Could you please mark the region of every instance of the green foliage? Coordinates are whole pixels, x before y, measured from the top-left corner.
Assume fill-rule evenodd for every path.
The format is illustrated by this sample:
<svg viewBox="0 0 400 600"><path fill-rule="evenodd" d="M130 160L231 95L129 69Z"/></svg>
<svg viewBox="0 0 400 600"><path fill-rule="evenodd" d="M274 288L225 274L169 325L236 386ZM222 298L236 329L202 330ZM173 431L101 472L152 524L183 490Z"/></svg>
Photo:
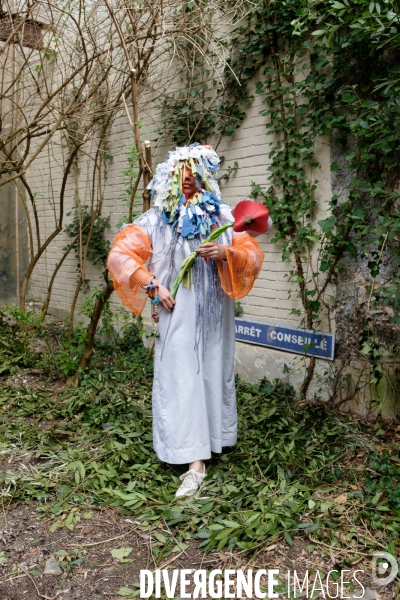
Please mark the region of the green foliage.
<svg viewBox="0 0 400 600"><path fill-rule="evenodd" d="M372 513L379 502L379 511L390 510L396 511L400 515L400 471L399 464L394 461L387 449L380 454L375 451L371 453L370 470L367 471L365 488L367 492L373 496L368 505Z"/></svg>
<svg viewBox="0 0 400 600"><path fill-rule="evenodd" d="M228 166L228 167L225 174L223 175L217 180L220 185L222 181L228 181L232 175L236 173L239 167L238 163L239 162L235 161L233 166ZM222 161L222 157L221 157L221 163Z"/></svg>
<svg viewBox="0 0 400 600"><path fill-rule="evenodd" d="M178 51L174 61L176 73L176 79L179 83L179 89L175 91L171 85L171 91L167 90L160 104L156 106L160 113L162 121L162 127L158 130L161 136L170 138L179 145L183 145L200 140L205 143L216 123L217 117L215 110L220 91L215 89L215 76L214 69L211 65L216 62L216 55L212 48L201 32L191 37L190 41L184 37L178 36L175 41ZM196 0L182 5L182 12L186 12L185 19L189 22L196 22L200 17L202 20L211 18L211 11L208 15L202 8L201 3Z"/></svg>
<svg viewBox="0 0 400 600"><path fill-rule="evenodd" d="M147 350L142 346L141 339L142 329L140 320L125 312L112 312L108 301L103 307L101 323L96 335L94 346L95 353L91 363L97 368L101 368L103 374L107 375L117 370L115 377L117 381L124 381L127 377L131 377L139 362L145 362L140 368L141 374L152 372L152 363L145 361ZM68 342L68 328L66 323L57 322L47 327L47 339L51 341L44 352L37 359L38 366L44 369L47 375L57 380L61 375L66 378L75 374L87 340L87 329L82 321L78 321L72 332L72 342ZM80 314L90 318L92 314L94 302L102 290L96 288L85 298L80 308ZM86 380L90 375L81 374L82 381Z"/></svg>
<svg viewBox="0 0 400 600"><path fill-rule="evenodd" d="M264 28L259 26L259 19L263 9L264 3L255 2L251 7L245 19L241 20L241 25L233 30L227 37L218 39L219 43L231 49L221 77L216 78L214 69L210 66L215 65L216 55L202 39L200 35L196 46L185 41L179 42L182 46L177 70L180 82L180 90L166 95L158 107L163 120L163 126L159 133L180 145L198 140L205 144L211 135L216 135L220 138L232 135L241 125L246 115L246 108L252 99L247 88L268 54ZM187 10L195 19L196 5L194 1ZM228 174L221 179L227 179L236 169L235 165ZM227 2L225 8L228 12L232 9Z"/></svg>
<svg viewBox="0 0 400 600"><path fill-rule="evenodd" d="M140 197L136 192L138 173L139 159L137 150L134 144L129 150L127 157L127 167L122 171L123 177L123 183L125 188L120 196L125 204L129 207L135 208L135 200ZM117 226L118 230L123 225L129 222L129 218L127 214L118 222ZM141 214L142 207L138 207L138 209L132 211L132 217L135 218Z"/></svg>
<svg viewBox="0 0 400 600"><path fill-rule="evenodd" d="M395 311L394 321L399 323L400 290L396 267L398 263L399 239L398 176L400 111L398 99L400 72L398 56L399 40L397 6L388 0L384 4L356 1L317 3L308 9L302 0L285 3L285 9L279 14L281 7L272 4L261 13L266 37L270 42L270 64L264 70L264 79L257 84L256 92L264 95L267 110L262 114L270 118L266 128L280 139L271 151L271 187L264 192L265 200L278 227L276 239L283 241L283 259L295 258L295 267L290 274L298 281L309 326L317 323L324 291L335 270L342 268L341 258L345 253L356 254L356 248L373 258L368 261L372 279L378 278L384 245L389 246L392 254L393 277L389 286L382 286L376 290L374 300L390 304ZM352 144L355 148L347 154L348 167L355 175L349 187L349 199L339 205L337 196L331 199L332 216L318 223L320 229L312 225L316 206L314 191L317 182L310 173L319 164L315 158L317 139L323 135L333 135L340 145ZM305 281L300 262L307 260L308 250L317 240L322 242L318 269L328 277L319 285L313 280ZM262 190L255 185L254 195Z"/></svg>
<svg viewBox="0 0 400 600"><path fill-rule="evenodd" d="M0 377L12 375L22 368L34 366L35 360L35 355L31 346L34 334L40 329L40 315L34 315L22 311L18 308L9 306L2 306L0 309Z"/></svg>
<svg viewBox="0 0 400 600"><path fill-rule="evenodd" d="M203 82L204 76L209 74L209 70L204 67L203 61L194 59L196 70L200 74L189 78L185 82L184 91L172 92L164 97L161 104L155 107L159 109L163 124L162 128L160 131L164 137L169 137L180 146L198 140L205 141L210 130L212 130L215 124L215 117L213 112L206 107L212 102L212 97L209 84L208 82Z"/></svg>
<svg viewBox="0 0 400 600"><path fill-rule="evenodd" d="M371 282L370 297L363 318L369 319L371 307L388 306L392 311L394 324L400 324L400 211L399 202L400 114L398 97L400 89L400 41L398 4L389 0L379 4L365 0L309 4L302 0L290 0L280 3L257 0L252 6L247 15L233 31L227 44L232 48L228 63L237 77L228 68L225 73L224 91L218 110L226 119L222 125L217 120L214 132L230 136L244 119L244 108L252 97L248 92L249 82L257 75L255 93L262 96L265 107L261 114L266 118L266 131L275 141L269 153L270 164L267 184L253 184L252 196L263 198L277 227L273 241L282 244L282 259L292 264L288 276L296 283L303 308L303 324L310 329L318 328L323 312L330 303L327 294L337 275L353 257L365 261ZM331 216L316 222L317 201L316 196L319 145L324 136L328 136L341 147L347 165L332 164L332 172L344 167L354 173L344 197L333 196L330 202ZM372 318L369 329L370 342L380 347ZM304 396L312 376L313 362L300 391ZM376 380L376 355L371 366L371 383ZM317 243L317 260L313 259Z"/></svg>
<svg viewBox="0 0 400 600"><path fill-rule="evenodd" d="M367 446L360 423L338 415L321 405L295 402L293 389L285 383L263 381L257 386L237 381L239 428L238 445L210 461L203 497L176 502L174 494L179 483L178 472L159 462L153 450L151 409L152 365L141 342L141 323L125 315L117 330L114 323L104 323L91 371L83 375L81 388L64 390L57 395L44 389L3 386L0 391L0 446L3 457L35 457L34 463L10 468L7 463L0 476L3 499L38 502L40 514L53 518L52 530L61 527L73 529L89 506L95 509L107 504L135 518L152 537L152 552L158 564L173 552L185 550L189 539L196 538L206 550L227 548L253 552L267 543L282 537L291 545L294 536L302 532L323 538L326 530L333 531L330 545L341 547L341 536L360 525L370 527L372 540L376 528L381 538L395 547L400 526L398 509L399 469L389 451L371 454L371 468L363 486L360 480L365 465L348 461ZM338 519L342 514L334 501L345 472L347 480L347 523ZM356 533L350 542L357 551L369 552L375 548L374 543L366 539L361 544ZM47 340L64 333L53 326L42 333ZM355 493L349 491L350 482L357 482ZM56 364L58 360L56 349L51 358Z"/></svg>
<svg viewBox="0 0 400 600"><path fill-rule="evenodd" d="M142 363L138 360L132 375L116 384L115 378L120 370L118 362L114 366L114 375L93 371L81 389L65 391L58 399L45 391L22 388L3 388L0 394L0 439L3 454L34 452L37 461L32 472L26 469L2 472L3 495L24 501L39 500L39 511L56 519L54 526L65 526L65 515L69 515L68 526L72 529L76 518L76 507L110 505L140 520L142 529L152 531L154 555L158 563L172 552L185 549L188 539L196 537L206 550L225 547L252 551L282 536L291 544L294 535L304 531L318 537L328 527L340 526L330 507L335 503L325 500L328 494L338 495L336 480L342 476L340 460L364 443L356 423L326 410L323 406L299 404L293 401L293 390L285 384L264 382L251 386L238 381L239 443L233 450L210 462L204 497L176 503L174 492L179 483L178 474L158 461L152 447L151 378L140 370ZM375 465L374 480L367 478L365 491L354 495L356 510L352 518L352 525L378 523L380 532L395 544L400 525L395 503L385 492L381 493L378 508L386 502L387 510L380 513L379 524L368 504L383 487L381 480L383 474L385 487L396 493L400 474L390 466L381 474ZM393 465L390 455L383 455L381 464ZM26 418L30 418L30 428L24 427ZM157 526L161 521L164 525L162 534ZM365 502L365 510L360 510L360 502Z"/></svg>
<svg viewBox="0 0 400 600"><path fill-rule="evenodd" d="M213 116L202 136L231 136L242 123L251 100L250 83L255 83L255 94L260 95L265 105L266 132L275 140L269 152L270 165L266 182L253 185L252 196L262 199L269 208L277 229L273 242L281 242L283 260L290 261L289 277L297 284L303 310L293 312L301 315L305 326L310 329L318 328L323 312L330 303L328 292L337 275L353 257L366 262L372 293L367 308L385 305L392 309L394 323L400 324L400 211L398 183L399 179L400 140L400 55L399 5L393 1L345 0L341 2L307 2L303 0L286 0L282 2L254 1L246 15L223 41L230 52L221 84L206 80L204 89L213 89ZM316 223L319 145L324 139L327 135L342 148L345 164L332 163L332 172L343 168L352 171L354 175L343 197L332 196L330 203L331 214ZM164 116L172 130L177 124L176 107L165 107ZM188 132L180 141L187 140L192 135L197 125L187 122ZM304 396L312 375L312 365L301 390ZM182 67L190 80L191 69L187 65ZM223 178L227 180L235 169L231 168ZM369 333L376 338L373 322Z"/></svg>
<svg viewBox="0 0 400 600"><path fill-rule="evenodd" d="M235 317L239 317L243 314L244 310L242 304L238 301L236 301L235 304Z"/></svg>
<svg viewBox="0 0 400 600"><path fill-rule="evenodd" d="M91 227L92 216L88 206L84 204L79 212L78 207L75 207L72 220L64 229L65 233L71 238L75 238L80 235L80 242L74 246L76 256L78 263L78 272L82 267L82 260L85 254L88 261L95 265L99 264L105 268L108 255L110 251L110 245L108 241L105 237L105 231L110 228L109 222L110 217L96 217ZM70 216L71 212L66 214ZM68 248L63 248L64 251Z"/></svg>
<svg viewBox="0 0 400 600"><path fill-rule="evenodd" d="M47 341L49 342L47 348L38 359L38 366L43 369L50 378L58 379L60 376L66 378L76 373L83 350L87 341L87 331L82 321L79 321L77 325L72 330L72 335L71 344L68 340L68 331L67 322L63 323L55 323L47 328L48 336Z"/></svg>
<svg viewBox="0 0 400 600"><path fill-rule="evenodd" d="M138 153L135 144L129 150L127 157L127 167L122 172L123 176L123 184L126 186L122 193L120 197L123 198L124 202L129 206L131 200L131 196L133 191L135 182L138 175L137 169L139 161Z"/></svg>
<svg viewBox="0 0 400 600"><path fill-rule="evenodd" d="M142 339L144 332L142 325L142 320L125 311L115 317L115 313L109 311L109 319L103 318L95 348L96 352L93 363L94 367L101 370L103 375L107 377L113 377L116 382L122 383L153 375L153 363L148 358L148 350L143 346Z"/></svg>
<svg viewBox="0 0 400 600"><path fill-rule="evenodd" d="M140 341L140 323L126 320L119 334L106 308L92 370L83 376L81 389L65 391L57 400L46 391L4 387L0 392L0 441L4 456L34 451L37 461L32 471L22 469L2 474L3 495L24 501L38 500L42 512L57 518L88 502L95 507L108 504L141 520L142 528L151 531L153 555L159 564L170 552L185 550L188 538L198 537L206 550L238 547L247 552L283 536L290 545L294 534L304 531L332 546L352 548L367 554L377 548L370 536L379 531L382 543L394 553L398 544L400 474L394 452L373 450L369 466L348 464L353 450L366 445L361 435L361 425L326 410L323 406L295 403L293 390L281 383L261 382L257 387L238 383L239 445L210 462L205 497L177 503L174 497L179 475L158 462L152 448L150 399L152 366ZM390 283L376 288L370 302L389 304L398 323L400 317L398 168L399 150L399 48L398 7L390 1L379 3L360 0L308 3L303 0L267 3L256 0L238 28L231 33L232 51L229 62L238 79L227 68L221 89L199 79L204 64L194 53L191 57L195 72L185 97L169 96L163 105L167 133L182 144L198 133L205 137L213 132L228 137L240 126L251 98L247 85L258 72L256 91L264 100L267 133L275 135L266 185L254 185L252 195L263 197L277 226L276 239L282 243L284 259L292 259L291 276L298 284L307 327L318 326L327 288L350 255L364 254L372 285L378 282L385 251L393 269ZM317 145L322 136L332 136L346 152L347 167L355 172L346 199L331 198L331 215L316 223ZM1 339L13 339L13 347L0 346L6 373L29 363L29 334L25 340L23 327L6 319L0 320ZM64 331L58 330L60 345L44 359L55 372L70 373L71 347L63 349ZM369 332L360 338L360 352L371 361L374 377L379 381L379 347ZM320 248L317 266L310 277L304 268L316 243ZM346 488L346 508L334 499L347 482L357 489ZM75 348L85 341L80 326L74 332ZM125 173L131 193L134 170ZM77 235L78 215L71 235ZM127 163L134 169L134 152ZM65 519L72 528L75 516ZM356 528L362 526L365 538Z"/></svg>
<svg viewBox="0 0 400 600"><path fill-rule="evenodd" d="M133 549L132 547L127 547L129 548L120 548L111 550L111 554L113 558L117 559L119 562L123 563L127 563L132 562L132 560L125 558L131 553Z"/></svg>

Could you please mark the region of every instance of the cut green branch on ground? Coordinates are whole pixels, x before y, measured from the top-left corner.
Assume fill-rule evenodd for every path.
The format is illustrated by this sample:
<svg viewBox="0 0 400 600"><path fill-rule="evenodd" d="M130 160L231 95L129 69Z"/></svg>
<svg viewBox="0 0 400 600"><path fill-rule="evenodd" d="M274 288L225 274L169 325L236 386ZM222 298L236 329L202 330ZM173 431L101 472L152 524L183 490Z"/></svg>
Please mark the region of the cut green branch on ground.
<svg viewBox="0 0 400 600"><path fill-rule="evenodd" d="M152 446L151 395L151 367L141 344L137 324L125 328L124 335L98 345L96 355L97 366L86 375L80 388L56 394L45 390L46 382L30 388L4 385L0 392L0 433L1 455L4 459L1 480L3 501L38 501L40 514L53 517L53 527L74 527L81 511L107 505L134 517L152 537L152 551L157 564L162 564L171 553L184 551L190 539L195 538L205 550L228 548L252 553L281 537L291 544L294 536L302 533L340 553L347 552L355 558L384 547L395 554L400 527L399 506L400 470L397 457L398 446L379 447L372 433L356 420L335 414L320 404L296 403L292 389L279 381L254 385L238 382L239 438L237 446L210 461L206 483L200 498L182 501L175 500L179 471L158 462Z"/></svg>

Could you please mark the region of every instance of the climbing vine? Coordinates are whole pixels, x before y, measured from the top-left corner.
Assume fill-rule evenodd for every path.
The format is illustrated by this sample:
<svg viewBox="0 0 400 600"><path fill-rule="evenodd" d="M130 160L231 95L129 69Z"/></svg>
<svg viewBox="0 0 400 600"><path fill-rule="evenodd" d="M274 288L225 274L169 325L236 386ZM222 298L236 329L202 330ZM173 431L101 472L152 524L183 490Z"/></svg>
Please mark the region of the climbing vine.
<svg viewBox="0 0 400 600"><path fill-rule="evenodd" d="M252 99L251 82L257 80L255 92L263 98L267 133L274 141L269 154L270 164L265 182L253 184L252 195L266 203L278 228L273 241L281 243L283 260L290 262L288 275L296 284L302 307L302 324L309 329L317 329L329 321L332 310L337 309L337 321L345 332L339 332L339 353L345 363L356 355L361 359L373 385L378 385L385 373L387 355L398 350L400 315L400 189L400 103L398 99L400 87L400 7L395 0L372 2L365 0L322 1L286 0L280 2L256 0L240 25L230 32L226 43L231 49L220 87L216 86L218 98L214 121L204 135L231 136L244 120L246 107ZM330 198L328 215L323 218L317 216L318 157L321 143L330 143L333 156L341 159L332 163L333 177L341 177L346 184ZM343 316L332 294L333 286L350 278L357 271L365 282L367 297L349 318ZM301 391L305 395L314 374L316 360L310 357ZM164 116L173 128L177 114L164 106ZM342 401L348 400L357 393L356 381Z"/></svg>
<svg viewBox="0 0 400 600"><path fill-rule="evenodd" d="M110 248L110 243L105 237L105 233L110 227L110 217L97 217L93 224L90 239L88 233L92 218L87 205L83 205L79 212L78 207L74 208L72 221L66 225L64 232L71 238L75 238L81 231L82 240L80 245L85 246L88 244L87 254L86 259L94 265L99 265L105 268L108 255ZM81 257L78 246L74 246L79 271L81 267ZM67 213L68 217L72 213Z"/></svg>
<svg viewBox="0 0 400 600"><path fill-rule="evenodd" d="M399 323L399 283L395 276L399 243L398 196L398 127L399 111L393 79L398 78L398 68L394 66L398 42L398 18L396 12L388 11L384 18L379 3L345 2L313 3L313 9L305 13L303 2L286 3L292 5L294 18L273 28L269 34L271 54L256 91L264 95L268 132L274 134L277 143L271 148L270 185L265 191L254 185L254 196L261 191L279 229L273 241L282 241L283 259L292 261L291 277L297 284L304 311L303 322L310 329L318 328L324 309L331 310L327 292L338 276L356 259L361 270L365 263L364 276L370 292L368 303L357 316L352 339L353 350L360 352L370 361L370 383L377 384L384 373L383 359L373 315L373 307L382 304L391 305L393 322ZM318 144L322 136L330 136L331 144L340 146L344 159L344 168L353 175L347 189L341 197L334 195L330 202L331 216L316 223L315 215L317 207L314 191L318 182L314 174L318 161ZM301 392L305 393L313 375L316 361L311 358ZM386 255L387 265L386 274L380 274L385 246L390 240ZM279 17L276 13L272 18L275 26ZM332 171L339 169L339 165L333 162ZM312 252L318 241L318 252ZM386 280L390 285L379 285ZM348 344L346 358L350 357Z"/></svg>

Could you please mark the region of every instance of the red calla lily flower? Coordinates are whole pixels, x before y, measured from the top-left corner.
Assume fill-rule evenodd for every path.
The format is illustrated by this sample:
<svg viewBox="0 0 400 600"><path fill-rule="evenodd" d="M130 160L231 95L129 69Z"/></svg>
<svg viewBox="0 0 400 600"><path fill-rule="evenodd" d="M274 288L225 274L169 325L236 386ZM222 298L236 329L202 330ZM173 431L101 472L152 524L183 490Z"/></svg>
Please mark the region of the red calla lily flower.
<svg viewBox="0 0 400 600"><path fill-rule="evenodd" d="M213 241L229 228L233 226L234 232L246 232L254 238L261 234L267 232L272 223L270 218L268 209L263 205L255 202L249 199L246 199L238 203L232 212L235 221L221 226L213 231L206 239L203 243L208 243ZM172 297L175 298L181 282L188 279L188 274L190 282L190 271L194 262L198 256L197 251L193 251L183 262L179 272L173 284L171 292ZM184 283L190 290L190 284Z"/></svg>
<svg viewBox="0 0 400 600"><path fill-rule="evenodd" d="M234 226L233 228L235 232L246 232L253 237L256 237L266 232L269 227L269 213L268 209L265 205L252 201L254 200L247 199L238 203L232 212L235 220Z"/></svg>

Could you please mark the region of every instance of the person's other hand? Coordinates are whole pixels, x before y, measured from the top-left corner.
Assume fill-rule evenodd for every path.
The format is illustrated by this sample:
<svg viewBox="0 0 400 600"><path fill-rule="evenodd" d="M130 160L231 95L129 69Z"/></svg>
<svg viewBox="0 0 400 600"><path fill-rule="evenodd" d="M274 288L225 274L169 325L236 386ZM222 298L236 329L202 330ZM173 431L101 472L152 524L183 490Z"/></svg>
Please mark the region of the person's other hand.
<svg viewBox="0 0 400 600"><path fill-rule="evenodd" d="M203 258L210 259L222 260L226 258L226 251L224 245L212 242L208 242L201 245L197 250L198 255Z"/></svg>
<svg viewBox="0 0 400 600"><path fill-rule="evenodd" d="M160 300L160 304L163 308L169 312L171 312L176 302L174 298L171 296L170 292L166 287L161 284L159 284L158 297L159 295Z"/></svg>

